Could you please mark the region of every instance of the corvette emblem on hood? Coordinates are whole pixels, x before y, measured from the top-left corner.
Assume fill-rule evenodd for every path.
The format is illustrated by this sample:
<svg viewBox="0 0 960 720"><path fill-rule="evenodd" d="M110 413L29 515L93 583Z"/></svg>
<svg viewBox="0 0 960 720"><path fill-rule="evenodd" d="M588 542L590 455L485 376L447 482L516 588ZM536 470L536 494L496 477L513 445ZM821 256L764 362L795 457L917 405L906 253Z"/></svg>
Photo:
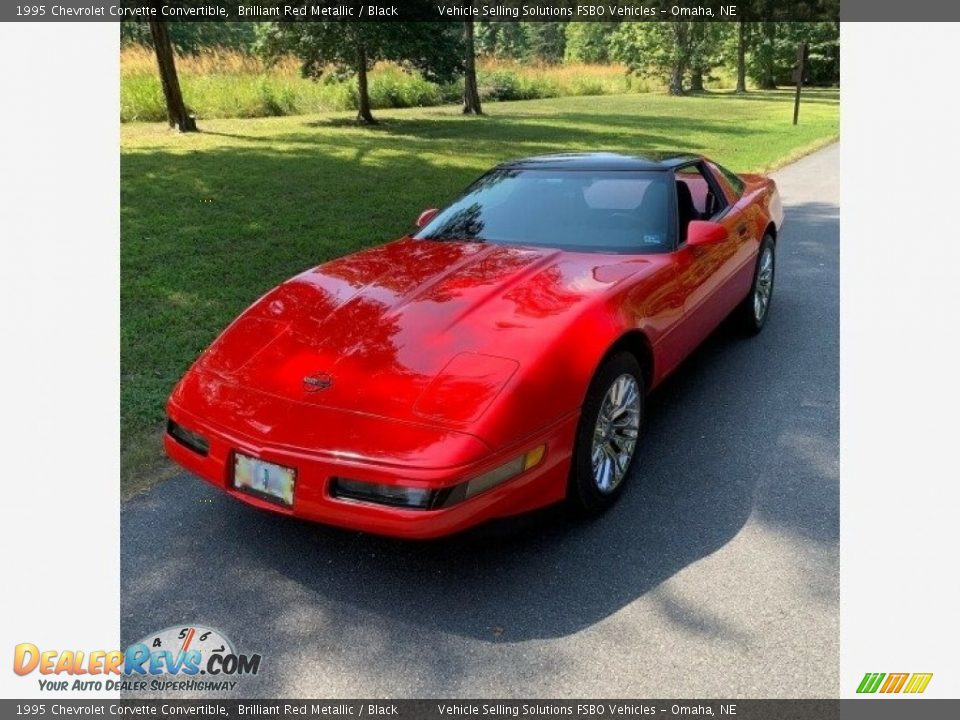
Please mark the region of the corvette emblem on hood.
<svg viewBox="0 0 960 720"><path fill-rule="evenodd" d="M325 373L319 373L314 375L309 375L303 378L304 389L308 392L315 392L325 390L332 386L333 380L329 374Z"/></svg>

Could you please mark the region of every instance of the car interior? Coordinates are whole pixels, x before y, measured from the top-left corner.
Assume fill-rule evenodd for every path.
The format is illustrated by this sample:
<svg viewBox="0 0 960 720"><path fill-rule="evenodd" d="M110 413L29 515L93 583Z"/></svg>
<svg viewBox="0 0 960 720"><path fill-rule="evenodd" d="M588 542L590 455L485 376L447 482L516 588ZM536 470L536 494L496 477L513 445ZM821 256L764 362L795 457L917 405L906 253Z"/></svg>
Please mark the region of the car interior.
<svg viewBox="0 0 960 720"><path fill-rule="evenodd" d="M681 243L686 241L689 223L693 220L710 220L723 210L724 205L716 196L699 166L688 166L677 170L676 177L679 239Z"/></svg>
<svg viewBox="0 0 960 720"><path fill-rule="evenodd" d="M678 224L679 238L681 243L686 241L689 223L693 220L698 220L702 218L701 214L695 206L691 190L686 180L676 180L678 218Z"/></svg>
<svg viewBox="0 0 960 720"><path fill-rule="evenodd" d="M670 251L668 217L664 210L668 207L668 183L647 178L630 179L597 179L585 174L582 178L573 175L562 180L551 178L529 183L515 191L499 205L499 212L486 214L484 232L495 238L522 238L528 243L613 250L636 250L638 234L645 253Z"/></svg>
<svg viewBox="0 0 960 720"><path fill-rule="evenodd" d="M675 181L679 243L686 243L690 221L713 218L725 208L725 201L715 194L712 183L699 164L680 167L673 173L625 173L545 172L535 171L490 176L490 180L460 201L462 206L449 208L428 226L432 237L456 239L475 238L490 242L513 243L598 251L655 253L670 252L675 249L671 213L670 182Z"/></svg>

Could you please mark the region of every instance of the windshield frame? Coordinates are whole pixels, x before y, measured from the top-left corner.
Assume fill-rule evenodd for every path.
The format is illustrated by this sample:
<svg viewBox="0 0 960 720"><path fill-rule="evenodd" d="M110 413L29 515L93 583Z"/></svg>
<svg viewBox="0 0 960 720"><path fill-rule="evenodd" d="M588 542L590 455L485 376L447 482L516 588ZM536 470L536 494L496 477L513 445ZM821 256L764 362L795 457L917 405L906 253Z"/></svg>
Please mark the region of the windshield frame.
<svg viewBox="0 0 960 720"><path fill-rule="evenodd" d="M435 242L460 242L479 243L512 247L518 247L613 255L659 255L672 253L677 250L678 233L677 200L673 168L617 169L598 170L593 168L548 168L520 166L497 166L477 178L460 194L436 213L428 223L411 235L411 239ZM448 210L462 201L492 176L507 171L549 174L590 174L599 179L613 175L635 175L640 177L662 174L667 177L667 237L664 247L656 249L645 248L638 243L636 247L613 248L606 246L527 243L496 238L453 237L433 236L428 232Z"/></svg>

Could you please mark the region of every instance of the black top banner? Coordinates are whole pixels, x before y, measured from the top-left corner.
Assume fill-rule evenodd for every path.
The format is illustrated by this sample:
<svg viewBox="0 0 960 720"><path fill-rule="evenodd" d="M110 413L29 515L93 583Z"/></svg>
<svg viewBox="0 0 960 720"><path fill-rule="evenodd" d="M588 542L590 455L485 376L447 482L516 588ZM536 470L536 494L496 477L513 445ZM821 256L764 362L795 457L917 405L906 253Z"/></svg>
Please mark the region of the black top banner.
<svg viewBox="0 0 960 720"><path fill-rule="evenodd" d="M708 21L839 21L841 16L840 0L631 0L588 1L584 0L413 0L122 0L111 2L99 0L40 0L33 2L0 4L0 21L144 21L153 19L186 22L237 21L339 21L343 22L480 21L571 22ZM864 4L876 9L877 2Z"/></svg>
<svg viewBox="0 0 960 720"><path fill-rule="evenodd" d="M718 21L732 22L747 21L937 21L960 20L960 3L937 0L916 0L906 3L889 0L677 0L610 0L589 2L585 0L121 0L112 2L101 0L40 0L36 2L0 3L0 21L46 21L101 22L162 20L184 22L246 21L433 22L460 22L470 19L477 21L571 22Z"/></svg>

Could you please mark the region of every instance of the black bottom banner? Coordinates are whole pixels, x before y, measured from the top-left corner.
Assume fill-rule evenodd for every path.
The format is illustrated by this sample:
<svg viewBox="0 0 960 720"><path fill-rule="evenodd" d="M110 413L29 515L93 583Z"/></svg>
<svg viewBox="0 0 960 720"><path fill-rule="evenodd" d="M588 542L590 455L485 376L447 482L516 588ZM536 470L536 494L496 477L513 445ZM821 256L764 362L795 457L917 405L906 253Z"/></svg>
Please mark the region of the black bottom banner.
<svg viewBox="0 0 960 720"><path fill-rule="evenodd" d="M206 700L0 700L0 718L29 717L176 717L238 719L275 718L295 718L299 720L328 720L336 718L398 718L414 720L443 720L447 718L538 719L566 718L596 720L600 718L682 718L725 717L740 720L887 720L900 719L919 720L960 717L960 700L925 700L917 699L812 700L394 700Z"/></svg>

